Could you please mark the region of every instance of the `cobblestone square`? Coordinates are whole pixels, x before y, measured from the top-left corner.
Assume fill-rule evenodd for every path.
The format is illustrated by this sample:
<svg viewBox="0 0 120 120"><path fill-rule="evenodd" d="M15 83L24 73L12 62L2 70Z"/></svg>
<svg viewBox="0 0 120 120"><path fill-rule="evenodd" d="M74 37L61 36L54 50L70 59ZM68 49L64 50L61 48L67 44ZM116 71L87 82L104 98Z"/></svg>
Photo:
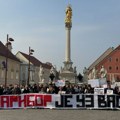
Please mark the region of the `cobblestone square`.
<svg viewBox="0 0 120 120"><path fill-rule="evenodd" d="M62 110L46 109L10 109L8 110L0 110L0 120L119 120L120 118L120 111L114 110Z"/></svg>

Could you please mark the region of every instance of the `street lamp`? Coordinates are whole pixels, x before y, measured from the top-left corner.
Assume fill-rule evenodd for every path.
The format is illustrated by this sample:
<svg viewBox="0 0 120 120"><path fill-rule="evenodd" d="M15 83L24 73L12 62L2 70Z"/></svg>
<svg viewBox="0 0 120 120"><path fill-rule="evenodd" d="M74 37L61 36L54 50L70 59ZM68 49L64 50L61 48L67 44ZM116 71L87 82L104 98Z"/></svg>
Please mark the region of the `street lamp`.
<svg viewBox="0 0 120 120"><path fill-rule="evenodd" d="M56 76L52 73L50 73L50 76L49 76L51 80L52 83L53 81L55 77Z"/></svg>
<svg viewBox="0 0 120 120"><path fill-rule="evenodd" d="M27 85L29 85L30 73L30 56L33 54L34 50L29 47L29 58L28 71L28 78Z"/></svg>
<svg viewBox="0 0 120 120"><path fill-rule="evenodd" d="M7 77L8 65L8 45L12 44L10 43L14 41L14 39L8 37L10 36L7 34L7 41L6 45L7 49L6 51L6 55L5 68L5 90L7 86Z"/></svg>

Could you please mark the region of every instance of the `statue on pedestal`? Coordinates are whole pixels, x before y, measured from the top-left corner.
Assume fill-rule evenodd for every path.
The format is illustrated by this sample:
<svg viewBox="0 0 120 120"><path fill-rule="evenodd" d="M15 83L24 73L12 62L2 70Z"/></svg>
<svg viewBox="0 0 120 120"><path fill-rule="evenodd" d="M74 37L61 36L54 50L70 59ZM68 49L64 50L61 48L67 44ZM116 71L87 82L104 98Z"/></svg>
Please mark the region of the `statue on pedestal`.
<svg viewBox="0 0 120 120"><path fill-rule="evenodd" d="M97 72L95 68L95 66L92 71L92 79L96 79L97 77Z"/></svg>
<svg viewBox="0 0 120 120"><path fill-rule="evenodd" d="M72 20L72 10L70 6L69 5L66 9L66 14L65 23L71 23L72 22L71 18Z"/></svg>
<svg viewBox="0 0 120 120"><path fill-rule="evenodd" d="M107 72L107 71L104 67L103 65L100 70L100 78L106 78Z"/></svg>
<svg viewBox="0 0 120 120"><path fill-rule="evenodd" d="M39 80L41 83L43 79L44 71L42 65L40 65L39 76Z"/></svg>
<svg viewBox="0 0 120 120"><path fill-rule="evenodd" d="M50 76L49 76L51 80L52 83L53 81L56 76L56 70L53 66L50 70Z"/></svg>
<svg viewBox="0 0 120 120"><path fill-rule="evenodd" d="M55 76L56 73L56 70L53 66L50 70L50 75L52 72Z"/></svg>
<svg viewBox="0 0 120 120"><path fill-rule="evenodd" d="M87 82L88 78L88 69L85 67L84 66L83 72L84 76L83 77L84 82Z"/></svg>

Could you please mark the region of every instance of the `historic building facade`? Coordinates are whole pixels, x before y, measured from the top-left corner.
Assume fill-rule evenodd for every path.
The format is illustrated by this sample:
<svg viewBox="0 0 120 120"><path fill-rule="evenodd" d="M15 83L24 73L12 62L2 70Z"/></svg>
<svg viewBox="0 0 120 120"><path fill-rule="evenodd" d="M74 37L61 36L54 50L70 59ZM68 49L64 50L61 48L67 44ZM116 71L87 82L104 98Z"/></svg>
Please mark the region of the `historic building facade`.
<svg viewBox="0 0 120 120"><path fill-rule="evenodd" d="M0 84L5 85L5 77L7 77L6 80L6 85L13 84L19 84L20 78L19 74L20 70L20 62L16 57L9 49L9 46L7 50L7 48L0 40ZM6 57L7 59L7 66L6 63ZM7 68L7 75L6 72L6 66Z"/></svg>
<svg viewBox="0 0 120 120"><path fill-rule="evenodd" d="M30 78L29 82L30 81L29 83L31 84L38 83L42 84L43 83L48 83L49 81L50 71L52 67L52 64L50 63L43 63L33 56L29 56L28 54L18 51L20 52L17 52L16 57L21 61L20 70L20 78L21 84L27 84L28 77L28 73L29 59L30 61Z"/></svg>
<svg viewBox="0 0 120 120"><path fill-rule="evenodd" d="M102 78L106 78L106 80L112 82L110 83L115 82L120 82L120 45L114 49L113 47L108 49L107 51L106 51L93 63L91 65L88 69L88 79Z"/></svg>

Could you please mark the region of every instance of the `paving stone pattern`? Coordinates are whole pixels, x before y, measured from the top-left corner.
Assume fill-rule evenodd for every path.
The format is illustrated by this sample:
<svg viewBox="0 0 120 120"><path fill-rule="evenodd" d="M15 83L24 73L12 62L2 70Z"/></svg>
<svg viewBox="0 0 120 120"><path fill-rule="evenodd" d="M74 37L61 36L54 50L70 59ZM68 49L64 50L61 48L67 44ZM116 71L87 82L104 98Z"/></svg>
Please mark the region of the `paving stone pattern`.
<svg viewBox="0 0 120 120"><path fill-rule="evenodd" d="M120 111L116 110L62 110L46 109L11 109L7 110L0 110L0 120L120 120Z"/></svg>

